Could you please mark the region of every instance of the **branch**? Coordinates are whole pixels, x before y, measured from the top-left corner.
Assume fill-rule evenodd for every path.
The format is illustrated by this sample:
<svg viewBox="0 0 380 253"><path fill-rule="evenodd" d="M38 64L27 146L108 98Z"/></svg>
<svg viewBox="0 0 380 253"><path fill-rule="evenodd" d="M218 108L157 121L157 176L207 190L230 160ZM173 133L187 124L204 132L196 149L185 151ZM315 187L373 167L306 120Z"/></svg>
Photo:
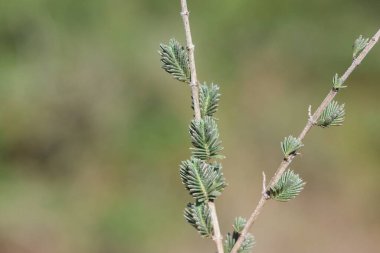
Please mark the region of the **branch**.
<svg viewBox="0 0 380 253"><path fill-rule="evenodd" d="M190 28L189 17L189 12L187 6L187 1L185 0L181 0L181 15L183 20L186 37L187 47L189 57L190 73L191 71L190 81L190 85L192 93L192 97L194 106L194 113L195 113L194 117L197 121L201 119L200 107L199 102L199 89L198 85L196 69L195 65L194 50L195 47L192 41L192 37Z"/></svg>
<svg viewBox="0 0 380 253"><path fill-rule="evenodd" d="M187 0L181 0L181 15L183 20L186 37L186 41L189 58L190 72L191 72L190 81L194 111L194 117L196 121L201 120L201 114L199 102L199 89L196 71L194 53L194 49L195 47L192 41L189 19L189 12L187 6ZM216 244L218 253L224 253L221 233L220 231L218 219L216 211L215 205L212 201L208 202L208 206L210 210L214 234L213 235L213 239Z"/></svg>
<svg viewBox="0 0 380 253"><path fill-rule="evenodd" d="M249 230L254 223L258 217L268 199L264 191L259 202L254 211L253 211L233 248L230 253L237 253L243 241ZM298 137L301 142L314 124L319 118L324 110L338 93L339 89L332 88L320 105L314 113L309 119L306 125ZM378 41L380 36L380 28L376 33L371 39L366 46L361 52L353 61L349 68L348 68L340 79L341 83L343 84L355 69L359 65L369 52L372 48ZM282 175L291 163L297 154L292 154L287 158L282 161L277 170L275 174L270 181L266 189L267 190L274 186L278 182Z"/></svg>

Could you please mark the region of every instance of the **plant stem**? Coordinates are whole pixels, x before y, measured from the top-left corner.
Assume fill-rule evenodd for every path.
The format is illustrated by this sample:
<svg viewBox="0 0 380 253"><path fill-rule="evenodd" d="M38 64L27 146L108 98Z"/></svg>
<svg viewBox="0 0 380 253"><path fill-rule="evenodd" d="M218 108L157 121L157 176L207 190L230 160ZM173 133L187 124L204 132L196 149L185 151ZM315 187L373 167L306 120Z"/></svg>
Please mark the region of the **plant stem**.
<svg viewBox="0 0 380 253"><path fill-rule="evenodd" d="M187 6L187 0L181 0L181 15L183 20L186 37L186 41L189 58L190 72L191 72L190 81L194 111L194 117L197 121L201 120L201 115L199 101L199 89L197 77L195 64L194 49L195 47L192 41L189 19L189 12ZM218 253L224 253L222 238L219 225L215 204L212 202L208 202L208 206L211 214L211 218L213 227L213 239L216 245Z"/></svg>
<svg viewBox="0 0 380 253"><path fill-rule="evenodd" d="M194 117L197 121L201 119L200 107L199 102L199 90L196 71L195 62L194 51L195 47L192 41L192 37L190 28L189 17L189 12L187 6L187 1L185 0L181 0L181 15L183 20L186 37L186 41L189 58L190 72L191 72L190 81L190 85L192 93L192 98L194 106Z"/></svg>
<svg viewBox="0 0 380 253"><path fill-rule="evenodd" d="M213 239L216 245L218 253L224 253L224 250L222 240L223 238L221 234L219 224L217 215L216 210L215 203L211 202L208 202L208 206L211 214L211 218L213 226L213 231L214 231L213 235Z"/></svg>
<svg viewBox="0 0 380 253"><path fill-rule="evenodd" d="M327 95L320 105L314 113L309 119L306 125L298 137L301 142L314 124L319 118L324 110L334 98L339 91L332 89ZM254 223L258 217L268 198L264 193L254 211L253 211L233 248L230 253L237 253L237 252L249 230ZM350 75L366 56L372 48L378 41L380 36L380 29L379 29L359 55L355 58L350 66L340 78L343 84ZM268 190L276 184L282 175L291 163L295 157L296 153L288 158L283 160L279 166L275 174L271 179L266 189Z"/></svg>

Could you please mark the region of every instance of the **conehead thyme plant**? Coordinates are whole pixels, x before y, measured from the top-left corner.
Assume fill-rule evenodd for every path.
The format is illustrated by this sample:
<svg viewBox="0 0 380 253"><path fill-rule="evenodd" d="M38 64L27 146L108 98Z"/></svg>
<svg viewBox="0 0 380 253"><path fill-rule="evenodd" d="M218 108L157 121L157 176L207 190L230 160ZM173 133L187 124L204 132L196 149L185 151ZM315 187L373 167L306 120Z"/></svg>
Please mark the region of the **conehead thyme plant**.
<svg viewBox="0 0 380 253"><path fill-rule="evenodd" d="M302 141L311 128L315 126L326 128L333 126L341 126L344 120L345 114L344 104L340 104L333 100L339 91L347 86L343 85L352 72L362 61L378 40L380 36L380 28L371 39L365 38L361 35L355 40L353 47L353 59L351 64L342 76L334 75L331 89L316 111L312 114L310 105L308 111L308 120L302 132L296 137L291 136L285 137L281 144L281 148L284 156L275 174L266 185L266 176L263 172L263 187L261 199L248 219L237 217L233 223L233 231L226 234L223 241L219 225L215 204L216 199L221 195L227 184L222 171L220 160L225 157L220 153L223 149L218 130L217 122L214 116L217 112L220 99L219 86L215 84L199 83L197 77L194 56L194 47L191 34L189 20L189 13L186 0L181 0L181 15L183 20L186 38L186 46L181 45L177 40L171 38L167 44L161 44L159 52L161 58L162 68L176 79L189 85L192 93L192 108L194 112L194 119L190 122L189 131L191 139L191 157L187 160L181 162L179 172L182 182L189 193L194 199L192 203L188 203L184 210L184 216L187 222L195 228L202 237L214 239L218 253L250 253L255 243L253 235L249 233L249 230L258 217L264 205L269 199L285 202L295 198L303 190L305 183L298 174L289 169L289 165L298 154L303 145Z"/></svg>

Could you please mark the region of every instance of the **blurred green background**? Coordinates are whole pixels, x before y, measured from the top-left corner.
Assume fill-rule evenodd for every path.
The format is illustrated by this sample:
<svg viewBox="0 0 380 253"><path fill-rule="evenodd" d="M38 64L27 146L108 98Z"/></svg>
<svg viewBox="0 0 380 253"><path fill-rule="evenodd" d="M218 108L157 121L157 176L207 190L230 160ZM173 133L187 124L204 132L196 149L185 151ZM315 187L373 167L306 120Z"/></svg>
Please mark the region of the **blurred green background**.
<svg viewBox="0 0 380 253"><path fill-rule="evenodd" d="M190 141L187 131L191 116L189 88L173 79L161 70L157 51L161 42L166 42L173 36L184 43L184 34L180 14L180 1L64 0L2 0L0 7L0 253L70 253L215 252L212 241L200 239L193 228L184 222L181 212L190 198L179 180L178 164L189 156ZM305 125L309 103L315 108L330 89L333 74L341 73L350 65L353 40L361 34L371 37L380 27L379 14L380 4L378 0L357 1L353 0L266 1L252 0L189 1L199 80L221 84L222 100L217 116L227 159L223 161L225 175L230 185L217 203L223 235L230 230L234 216L248 216L260 198L262 170L271 176L281 160L280 141L289 134L297 135ZM338 95L338 101L346 103L347 115L344 127L327 129L313 129L304 141L306 145L292 166L308 183L302 195L288 204L269 202L252 230L257 242L254 252L377 252L380 246L380 155L380 111L379 107L380 49L378 44L347 82L350 87Z"/></svg>

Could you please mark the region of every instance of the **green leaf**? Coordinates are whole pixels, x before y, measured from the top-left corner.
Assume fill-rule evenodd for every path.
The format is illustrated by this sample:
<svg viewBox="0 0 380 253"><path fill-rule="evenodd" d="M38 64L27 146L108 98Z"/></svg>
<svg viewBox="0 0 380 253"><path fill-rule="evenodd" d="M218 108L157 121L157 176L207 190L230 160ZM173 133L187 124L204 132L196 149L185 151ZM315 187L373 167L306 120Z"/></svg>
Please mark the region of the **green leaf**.
<svg viewBox="0 0 380 253"><path fill-rule="evenodd" d="M207 116L200 120L192 120L190 126L190 130L191 140L194 147L191 148L193 157L203 160L207 160L211 158L218 158L220 159L225 157L218 154L223 148L219 139L219 135L217 126L216 121L211 117Z"/></svg>
<svg viewBox="0 0 380 253"><path fill-rule="evenodd" d="M281 142L281 147L283 152L285 156L285 158L287 158L291 155L295 155L297 152L303 145L299 139L292 136L287 136L289 137L285 137L283 142Z"/></svg>
<svg viewBox="0 0 380 253"><path fill-rule="evenodd" d="M344 104L340 105L336 101L332 101L324 110L321 115L316 124L317 125L322 127L337 126L341 126L344 120L345 114Z"/></svg>
<svg viewBox="0 0 380 253"><path fill-rule="evenodd" d="M188 54L185 48L177 41L174 38L170 40L168 45L164 44L160 44L160 49L159 53L161 57L162 68L168 73L172 75L176 79L183 82L190 83L190 70L189 63Z"/></svg>
<svg viewBox="0 0 380 253"><path fill-rule="evenodd" d="M340 89L345 88L348 86L343 86L343 80L339 77L340 76L336 73L333 78L333 88L336 92L337 91Z"/></svg>
<svg viewBox="0 0 380 253"><path fill-rule="evenodd" d="M222 171L221 173L222 168L220 164L216 163L208 164L201 160L195 158L183 162L180 166L180 174L182 181L186 188L195 199L197 203L202 202L214 201L222 192L227 185L224 177Z"/></svg>
<svg viewBox="0 0 380 253"><path fill-rule="evenodd" d="M213 229L210 210L206 204L202 203L197 204L193 204L189 203L185 209L184 214L184 216L188 223L194 227L200 234L203 237L207 238L211 238L213 233Z"/></svg>
<svg viewBox="0 0 380 253"><path fill-rule="evenodd" d="M199 96L200 102L201 115L203 119L206 116L212 116L217 112L218 108L218 104L220 99L219 86L215 84L211 84L209 87L205 82L203 85L200 85L200 92Z"/></svg>
<svg viewBox="0 0 380 253"><path fill-rule="evenodd" d="M361 34L355 41L353 47L353 59L356 59L357 57L363 50L367 45L369 40L369 38L364 38Z"/></svg>
<svg viewBox="0 0 380 253"><path fill-rule="evenodd" d="M275 186L270 188L267 193L271 198L276 200L285 202L295 198L303 189L305 184L298 174L296 174L291 170L287 170L281 177L279 181L277 182Z"/></svg>
<svg viewBox="0 0 380 253"><path fill-rule="evenodd" d="M255 243L254 238L249 232L245 237L243 242L237 252L240 253L250 253ZM227 233L226 238L224 242L224 248L226 253L232 252L231 251L232 249L238 239L238 238L240 235L239 233L235 232L231 233Z"/></svg>
<svg viewBox="0 0 380 253"><path fill-rule="evenodd" d="M224 242L224 251L227 253L231 252L232 249L236 242L236 240L231 233L227 233L226 237L224 238L226 238Z"/></svg>
<svg viewBox="0 0 380 253"><path fill-rule="evenodd" d="M246 224L246 219L241 217L236 217L234 222L233 227L234 231L238 233L241 233L244 228Z"/></svg>
<svg viewBox="0 0 380 253"><path fill-rule="evenodd" d="M225 252L227 253L231 252L232 249L241 234L240 234L246 224L246 219L241 217L236 217L233 226L234 230L232 234L230 233L227 234L226 239L224 243ZM253 247L255 243L254 241L254 237L250 234L248 233L245 237L242 244L239 249L237 253L249 253Z"/></svg>
<svg viewBox="0 0 380 253"><path fill-rule="evenodd" d="M245 237L241 246L238 251L238 253L249 253L252 251L252 247L253 249L255 243L253 235L252 236L249 232Z"/></svg>

